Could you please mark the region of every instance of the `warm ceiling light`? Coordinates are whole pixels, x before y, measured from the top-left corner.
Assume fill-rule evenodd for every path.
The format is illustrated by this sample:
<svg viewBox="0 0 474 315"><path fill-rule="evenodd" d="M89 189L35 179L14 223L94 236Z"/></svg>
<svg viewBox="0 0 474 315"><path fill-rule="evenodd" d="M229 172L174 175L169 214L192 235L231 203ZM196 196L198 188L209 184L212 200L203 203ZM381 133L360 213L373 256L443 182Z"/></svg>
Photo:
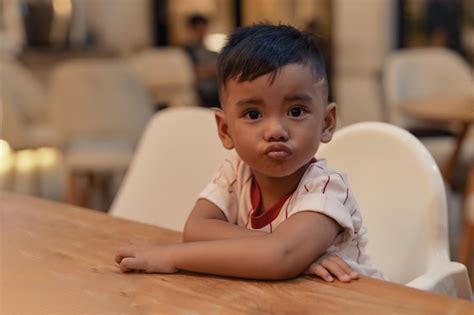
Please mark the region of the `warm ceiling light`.
<svg viewBox="0 0 474 315"><path fill-rule="evenodd" d="M37 161L41 168L42 167L50 167L58 163L60 156L59 151L56 149L48 147L43 147L36 150L36 155Z"/></svg>
<svg viewBox="0 0 474 315"><path fill-rule="evenodd" d="M15 166L18 171L23 172L31 172L36 166L35 156L35 152L30 149L26 149L28 150L23 150L19 151L16 153L15 162Z"/></svg>
<svg viewBox="0 0 474 315"><path fill-rule="evenodd" d="M12 151L7 141L0 139L0 173L4 173L8 171L11 167L13 163L13 158Z"/></svg>
<svg viewBox="0 0 474 315"><path fill-rule="evenodd" d="M227 34L216 33L214 34L210 34L205 37L204 42L204 46L208 49L215 52L219 52L223 48L225 44L227 39Z"/></svg>
<svg viewBox="0 0 474 315"><path fill-rule="evenodd" d="M69 15L71 14L72 6L71 0L52 0L53 8L56 14L64 16L65 15Z"/></svg>

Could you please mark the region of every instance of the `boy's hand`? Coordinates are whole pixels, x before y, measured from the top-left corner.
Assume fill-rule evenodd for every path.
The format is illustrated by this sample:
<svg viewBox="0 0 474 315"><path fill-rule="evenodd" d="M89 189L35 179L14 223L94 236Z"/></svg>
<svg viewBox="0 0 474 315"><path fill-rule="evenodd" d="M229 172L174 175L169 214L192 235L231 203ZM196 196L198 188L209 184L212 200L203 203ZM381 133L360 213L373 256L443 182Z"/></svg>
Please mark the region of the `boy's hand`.
<svg viewBox="0 0 474 315"><path fill-rule="evenodd" d="M330 256L325 256L310 265L304 273L310 275L315 275L319 277L328 282L334 281L333 275L341 282L351 282L351 280L359 279L357 272L353 271L345 261L339 257L335 255L328 255Z"/></svg>
<svg viewBox="0 0 474 315"><path fill-rule="evenodd" d="M163 246L139 245L129 245L119 249L116 254L115 260L119 265L122 272L142 271L148 273L175 273L179 271L172 262L171 255L173 249L173 245Z"/></svg>

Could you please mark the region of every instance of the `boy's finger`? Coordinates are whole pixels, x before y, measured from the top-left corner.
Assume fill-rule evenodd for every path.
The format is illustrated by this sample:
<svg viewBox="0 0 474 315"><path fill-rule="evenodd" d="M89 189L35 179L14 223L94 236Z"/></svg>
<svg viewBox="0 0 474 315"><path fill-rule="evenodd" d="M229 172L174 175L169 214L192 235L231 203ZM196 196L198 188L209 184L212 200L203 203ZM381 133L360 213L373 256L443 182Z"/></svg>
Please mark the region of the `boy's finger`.
<svg viewBox="0 0 474 315"><path fill-rule="evenodd" d="M341 267L341 268L346 274L350 276L351 279L358 279L358 273L355 271L341 258L338 256L334 255L329 258L329 259Z"/></svg>
<svg viewBox="0 0 474 315"><path fill-rule="evenodd" d="M336 276L337 279L343 282L350 282L351 280L350 276L336 263L328 259L326 259L321 262L321 265L329 271L332 275Z"/></svg>
<svg viewBox="0 0 474 315"><path fill-rule="evenodd" d="M140 260L136 258L130 257L129 257L122 259L122 261L120 263L120 268L122 272L127 272L135 270L142 270L143 267Z"/></svg>
<svg viewBox="0 0 474 315"><path fill-rule="evenodd" d="M127 248L120 248L117 252L115 258L116 263L120 264L123 259L127 257L134 257L134 252L131 250Z"/></svg>
<svg viewBox="0 0 474 315"><path fill-rule="evenodd" d="M334 281L334 279L326 269L319 264L315 263L313 263L310 267L309 266L305 272L305 274L318 276L319 277L324 280L328 282L330 282Z"/></svg>

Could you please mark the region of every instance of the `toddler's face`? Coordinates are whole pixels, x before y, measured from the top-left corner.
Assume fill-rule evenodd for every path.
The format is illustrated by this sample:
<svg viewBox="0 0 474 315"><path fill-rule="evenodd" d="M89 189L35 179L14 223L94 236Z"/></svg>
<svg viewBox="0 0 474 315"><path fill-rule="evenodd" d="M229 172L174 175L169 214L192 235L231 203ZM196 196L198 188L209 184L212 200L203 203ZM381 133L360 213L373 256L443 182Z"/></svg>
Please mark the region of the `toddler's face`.
<svg viewBox="0 0 474 315"><path fill-rule="evenodd" d="M317 82L311 68L305 65L295 64L290 64L281 68L271 83L271 74L264 75L252 81L238 82L232 79L227 82L222 95L224 113L217 113L219 134L226 149L235 148L242 160L248 164L255 173L271 177L283 177L291 175L308 163L315 154L321 142L329 142L335 127L335 104L325 105L322 95L322 82Z"/></svg>

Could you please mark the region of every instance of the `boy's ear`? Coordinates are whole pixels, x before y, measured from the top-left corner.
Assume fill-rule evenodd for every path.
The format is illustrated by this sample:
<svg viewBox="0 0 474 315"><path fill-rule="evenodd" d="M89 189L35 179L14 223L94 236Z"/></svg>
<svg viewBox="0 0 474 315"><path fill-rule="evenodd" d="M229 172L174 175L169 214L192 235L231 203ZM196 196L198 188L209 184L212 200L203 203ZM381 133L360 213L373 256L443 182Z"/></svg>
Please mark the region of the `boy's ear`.
<svg viewBox="0 0 474 315"><path fill-rule="evenodd" d="M336 128L336 103L330 103L325 107L325 111L323 124L323 128L321 136L321 142L326 143L328 143L332 138L334 132Z"/></svg>
<svg viewBox="0 0 474 315"><path fill-rule="evenodd" d="M221 110L217 111L215 111L215 116L218 132L218 134L224 147L225 148L229 150L233 149L234 147L232 139L229 133L229 130L225 115L225 112Z"/></svg>

